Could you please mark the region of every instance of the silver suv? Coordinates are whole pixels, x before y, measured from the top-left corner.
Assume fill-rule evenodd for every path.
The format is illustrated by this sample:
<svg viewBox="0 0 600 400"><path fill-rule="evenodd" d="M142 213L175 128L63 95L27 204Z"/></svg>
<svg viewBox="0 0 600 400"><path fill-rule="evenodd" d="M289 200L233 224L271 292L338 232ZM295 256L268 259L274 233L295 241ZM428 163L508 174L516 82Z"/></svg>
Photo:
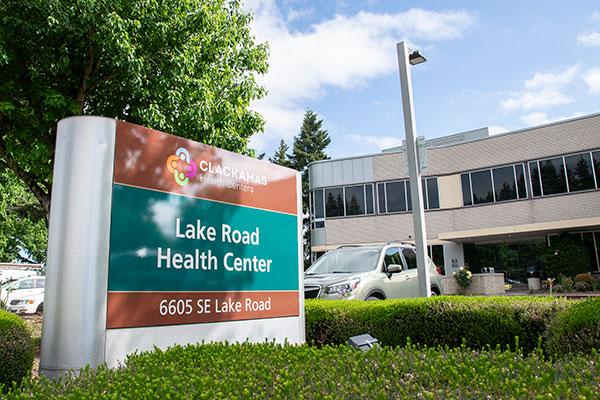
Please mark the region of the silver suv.
<svg viewBox="0 0 600 400"><path fill-rule="evenodd" d="M416 253L414 246L403 243L388 243L382 246L343 246L327 253L318 259L304 274L304 282L305 298L376 300L390 298L415 297L419 296ZM432 261L427 257L430 270L431 289L432 295L440 295L441 275Z"/></svg>

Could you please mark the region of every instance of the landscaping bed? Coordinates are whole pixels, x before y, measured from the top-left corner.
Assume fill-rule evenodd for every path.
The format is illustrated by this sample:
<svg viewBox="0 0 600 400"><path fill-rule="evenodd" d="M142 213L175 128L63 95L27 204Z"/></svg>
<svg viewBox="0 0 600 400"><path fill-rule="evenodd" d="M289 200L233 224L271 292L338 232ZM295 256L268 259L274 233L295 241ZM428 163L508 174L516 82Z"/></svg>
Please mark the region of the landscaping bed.
<svg viewBox="0 0 600 400"><path fill-rule="evenodd" d="M307 346L284 346L272 344L220 344L192 345L130 356L121 368L112 370L103 367L85 370L78 376L67 377L58 382L30 376L33 349L39 343L21 318L0 311L5 324L0 331L0 341L10 357L0 364L5 374L15 374L7 382L24 380L20 389L15 382L6 397L10 399L88 398L416 398L600 398L600 298L574 301L553 298L505 297L438 297L427 299L409 299L365 302L311 300L306 302L306 322ZM369 332L383 345L364 353L346 345L348 337ZM15 357L20 350L23 357Z"/></svg>
<svg viewBox="0 0 600 400"><path fill-rule="evenodd" d="M404 346L409 338L414 343L430 346L445 346L456 347L464 344L475 349L499 346L504 349L517 347L528 353L539 347L543 346L549 324L558 313L571 307L574 302L550 297L453 297L442 297L376 301L371 302L307 300L305 305L306 315L306 334L307 342L317 345L346 343L349 337L367 332L379 340L381 344L391 346Z"/></svg>
<svg viewBox="0 0 600 400"><path fill-rule="evenodd" d="M510 351L476 351L466 348L445 349L419 348L413 345L402 348L383 347L364 353L346 346L335 347L285 346L270 344L243 344L235 345L212 344L175 347L165 352L158 350L129 357L123 368L115 370L101 369L83 371L80 376L56 382L44 380L30 380L21 388L7 394L6 399L103 398L137 399L141 398L182 399L300 398L309 399L360 399L419 398L429 399L472 398L593 398L600 393L600 355L595 351L588 355L570 356L556 362L549 361L540 354L526 356Z"/></svg>

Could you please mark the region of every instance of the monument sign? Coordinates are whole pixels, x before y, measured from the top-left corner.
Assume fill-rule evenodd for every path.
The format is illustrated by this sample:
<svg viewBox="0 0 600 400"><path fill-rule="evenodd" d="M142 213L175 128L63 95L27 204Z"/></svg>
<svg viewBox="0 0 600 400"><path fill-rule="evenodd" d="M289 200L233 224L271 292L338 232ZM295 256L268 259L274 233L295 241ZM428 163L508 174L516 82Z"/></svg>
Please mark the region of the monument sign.
<svg viewBox="0 0 600 400"><path fill-rule="evenodd" d="M41 371L48 376L60 375L66 370L104 363L114 366L132 352L205 341L272 341L304 342L301 229L301 179L296 171L140 126L101 117L72 117L59 122L52 198L41 361Z"/></svg>

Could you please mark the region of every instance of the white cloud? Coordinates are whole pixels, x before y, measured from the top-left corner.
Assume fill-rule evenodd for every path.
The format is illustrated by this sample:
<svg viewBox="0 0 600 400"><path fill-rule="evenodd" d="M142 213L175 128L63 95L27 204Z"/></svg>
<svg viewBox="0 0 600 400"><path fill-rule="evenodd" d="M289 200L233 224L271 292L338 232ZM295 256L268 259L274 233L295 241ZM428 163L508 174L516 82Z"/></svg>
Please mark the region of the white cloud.
<svg viewBox="0 0 600 400"><path fill-rule="evenodd" d="M488 129L488 131L491 136L501 134L509 131L508 130L508 129L502 126L489 126Z"/></svg>
<svg viewBox="0 0 600 400"><path fill-rule="evenodd" d="M598 32L591 32L593 33L579 35L576 40L581 44L585 46L591 47L600 46L600 33Z"/></svg>
<svg viewBox="0 0 600 400"><path fill-rule="evenodd" d="M402 145L402 138L398 137L380 136L358 135L354 134L350 134L345 136L357 144L365 145L365 144L373 148L377 151Z"/></svg>
<svg viewBox="0 0 600 400"><path fill-rule="evenodd" d="M578 64L569 68L562 73L555 74L551 73L543 73L539 72L534 74L533 78L525 82L524 86L526 89L533 90L553 88L560 88L571 82L576 76L579 71L580 67Z"/></svg>
<svg viewBox="0 0 600 400"><path fill-rule="evenodd" d="M588 90L592 93L600 93L600 69L598 66L587 71L584 77L584 80L588 87Z"/></svg>
<svg viewBox="0 0 600 400"><path fill-rule="evenodd" d="M286 18L288 22L292 22L298 20L309 18L313 16L315 11L313 7L307 7L309 8L304 8L295 10L291 10L287 15Z"/></svg>
<svg viewBox="0 0 600 400"><path fill-rule="evenodd" d="M533 126L542 125L557 121L573 118L584 115L584 113L576 112L567 116L563 116L565 115L553 117L549 117L547 113L543 112L534 112L523 116L519 119L526 125L529 126Z"/></svg>
<svg viewBox="0 0 600 400"><path fill-rule="evenodd" d="M535 109L543 109L558 105L567 104L573 102L572 98L563 93L563 88L572 82L579 74L580 66L576 65L566 69L563 73L555 73L539 72L535 73L533 77L524 83L524 90L520 92L512 93L510 97L500 101L500 106L506 111L511 111L520 110L527 111Z"/></svg>
<svg viewBox="0 0 600 400"><path fill-rule="evenodd" d="M547 113L543 112L534 112L529 114L528 114L521 117L520 119L525 125L529 126L542 125L547 123L550 122Z"/></svg>
<svg viewBox="0 0 600 400"><path fill-rule="evenodd" d="M559 91L554 89L547 89L534 92L523 92L516 94L512 97L501 101L500 104L506 111L522 110L541 109L557 105L572 103L572 99L568 97Z"/></svg>
<svg viewBox="0 0 600 400"><path fill-rule="evenodd" d="M395 14L380 14L361 11L354 15L339 15L311 26L307 31L299 32L291 29L274 0L250 0L244 6L256 15L251 27L258 41L268 41L270 48L269 73L260 79L269 92L266 98L254 104L254 109L264 113L267 124L265 133L261 139L253 139L252 144L260 149L259 145L291 137L299 128L297 121L283 120L290 115L298 116L298 111L304 108L306 100L317 99L326 95L327 88L353 89L367 84L369 80L385 74L394 72L397 67L395 43L400 40L434 42L458 38L474 22L474 16L465 10L438 12L419 9L413 9Z"/></svg>

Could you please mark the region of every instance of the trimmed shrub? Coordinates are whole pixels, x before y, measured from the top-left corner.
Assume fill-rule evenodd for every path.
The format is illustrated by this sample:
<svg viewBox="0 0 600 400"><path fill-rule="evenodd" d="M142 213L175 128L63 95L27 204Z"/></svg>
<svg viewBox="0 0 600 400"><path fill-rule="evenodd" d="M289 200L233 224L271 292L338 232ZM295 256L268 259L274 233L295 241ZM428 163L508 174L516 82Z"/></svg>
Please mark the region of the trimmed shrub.
<svg viewBox="0 0 600 400"><path fill-rule="evenodd" d="M406 345L408 337L414 343L429 346L444 346L457 347L464 343L471 348L484 348L488 346L514 347L517 336L519 345L524 351L528 352L538 347L550 322L557 312L569 307L565 299L520 297L434 297L427 299L414 299L388 300L373 302L349 301L307 300L305 309L306 315L306 337L308 342L318 345L333 344L346 344L349 337L365 333L369 333L380 341L381 345L396 346Z"/></svg>
<svg viewBox="0 0 600 400"><path fill-rule="evenodd" d="M212 344L181 347L177 346L167 351L157 350L128 357L123 369L111 370L104 368L84 370L78 377L69 377L59 382L43 380L32 380L23 387L8 394L7 400L63 398L74 399L282 399L447 399L451 398L474 399L594 398L600 391L599 353L570 358L554 363L537 354L527 357L515 352L473 351L465 348L449 349L420 349L414 346L399 348L384 347L373 349L365 353L347 346L338 347L282 346L271 344L242 344L236 345Z"/></svg>
<svg viewBox="0 0 600 400"><path fill-rule="evenodd" d="M13 382L20 383L24 377L30 375L34 357L34 346L32 337L29 329L24 320L18 316L0 309L0 385L10 386Z"/></svg>
<svg viewBox="0 0 600 400"><path fill-rule="evenodd" d="M600 350L600 298L593 298L591 299L577 301L574 305L560 312L554 319L549 326L547 332L547 348L550 353L556 356L568 353L591 353L593 349Z"/></svg>
<svg viewBox="0 0 600 400"><path fill-rule="evenodd" d="M576 281L573 286L574 290L575 290L579 292L583 292L587 291L591 289L591 287L588 283L581 281Z"/></svg>
<svg viewBox="0 0 600 400"><path fill-rule="evenodd" d="M592 275L588 273L584 273L582 274L578 274L575 278L575 282L584 282L590 285L590 287L593 283L597 282L597 279L592 276Z"/></svg>

